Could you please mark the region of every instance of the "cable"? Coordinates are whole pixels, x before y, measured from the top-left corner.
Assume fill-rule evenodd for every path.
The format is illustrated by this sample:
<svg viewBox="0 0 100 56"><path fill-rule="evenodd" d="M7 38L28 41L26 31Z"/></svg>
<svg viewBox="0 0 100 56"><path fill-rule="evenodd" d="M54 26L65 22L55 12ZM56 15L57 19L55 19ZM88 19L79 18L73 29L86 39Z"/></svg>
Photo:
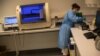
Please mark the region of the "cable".
<svg viewBox="0 0 100 56"><path fill-rule="evenodd" d="M20 33L18 29L17 33L18 32L16 35L17 35L16 39L17 37L20 42L20 34L19 36ZM19 56L20 54L20 52L18 48L16 51L16 56ZM16 46L19 48L18 46L20 45ZM17 41L16 40L16 42L17 42Z"/></svg>
<svg viewBox="0 0 100 56"><path fill-rule="evenodd" d="M19 53L18 47L17 43L18 45L17 40L17 36L16 38L17 34L15 33L12 35L12 38L14 38L15 47L16 51L16 56L19 56ZM15 28L14 30L13 25L12 23L11 27L13 31L14 33L15 31Z"/></svg>
<svg viewBox="0 0 100 56"><path fill-rule="evenodd" d="M25 35L24 31L22 31L23 35L22 37L23 39L23 48L24 46L24 33Z"/></svg>
<svg viewBox="0 0 100 56"><path fill-rule="evenodd" d="M14 36L15 44L16 52L16 56L19 56L19 52L17 40L16 41L17 37L16 39L16 33Z"/></svg>
<svg viewBox="0 0 100 56"><path fill-rule="evenodd" d="M17 35L18 35L17 39L18 38L21 44L21 45L19 46L24 47L24 31L21 30L21 34L19 30ZM21 52L17 53L19 56L20 53ZM21 36L22 34L22 38Z"/></svg>

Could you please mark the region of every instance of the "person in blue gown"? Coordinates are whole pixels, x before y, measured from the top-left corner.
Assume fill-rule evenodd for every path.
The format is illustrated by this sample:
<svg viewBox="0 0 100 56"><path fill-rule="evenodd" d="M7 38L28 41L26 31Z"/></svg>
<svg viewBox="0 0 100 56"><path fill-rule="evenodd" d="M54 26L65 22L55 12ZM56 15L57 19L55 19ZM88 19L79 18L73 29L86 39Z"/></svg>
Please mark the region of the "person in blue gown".
<svg viewBox="0 0 100 56"><path fill-rule="evenodd" d="M80 17L76 16L76 13L80 10L80 6L78 4L74 3L73 5L72 3L72 9L67 12L64 17L64 19L60 28L58 42L58 48L60 48L61 49L64 56L67 56L68 54L68 50L70 43L71 27L73 27L74 23L75 23L82 20L82 17Z"/></svg>

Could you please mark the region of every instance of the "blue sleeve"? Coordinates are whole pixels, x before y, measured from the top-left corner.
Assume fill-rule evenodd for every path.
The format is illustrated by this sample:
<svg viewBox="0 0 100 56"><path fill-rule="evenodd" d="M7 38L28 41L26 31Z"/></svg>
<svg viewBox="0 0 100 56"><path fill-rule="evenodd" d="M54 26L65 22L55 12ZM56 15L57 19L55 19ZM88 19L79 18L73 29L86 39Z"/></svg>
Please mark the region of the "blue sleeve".
<svg viewBox="0 0 100 56"><path fill-rule="evenodd" d="M76 22L82 20L82 17L77 17L74 13L70 11L70 12L67 13L69 20L73 21L71 22Z"/></svg>

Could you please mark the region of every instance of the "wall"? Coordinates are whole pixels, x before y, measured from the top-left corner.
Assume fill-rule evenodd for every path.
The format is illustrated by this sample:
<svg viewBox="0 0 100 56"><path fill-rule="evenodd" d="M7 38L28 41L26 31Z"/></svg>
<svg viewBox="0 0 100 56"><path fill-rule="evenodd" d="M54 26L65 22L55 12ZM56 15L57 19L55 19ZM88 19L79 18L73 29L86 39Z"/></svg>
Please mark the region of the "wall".
<svg viewBox="0 0 100 56"><path fill-rule="evenodd" d="M2 15L2 3L0 1L0 24L2 21L2 17L1 19Z"/></svg>
<svg viewBox="0 0 100 56"><path fill-rule="evenodd" d="M1 6L2 10L0 10L2 14L2 16L0 13L0 18L3 19L3 17L8 16L15 16L16 14L15 10L16 12L16 7L17 5L28 4L39 3L44 2L48 2L50 7L50 16L53 18L55 16L63 17L66 11L67 11L71 8L71 4L75 2L76 2L80 5L81 5L82 10L84 13L85 14L95 14L96 8L90 8L86 7L85 2L84 0L2 0L2 4L4 5ZM0 21L2 21L1 19Z"/></svg>

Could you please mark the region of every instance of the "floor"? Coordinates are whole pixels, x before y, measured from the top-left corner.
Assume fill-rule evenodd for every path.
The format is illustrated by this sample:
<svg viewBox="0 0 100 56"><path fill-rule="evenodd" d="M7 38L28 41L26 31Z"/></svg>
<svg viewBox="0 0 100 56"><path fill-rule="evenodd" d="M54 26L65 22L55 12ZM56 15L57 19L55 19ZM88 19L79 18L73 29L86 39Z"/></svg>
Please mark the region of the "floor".
<svg viewBox="0 0 100 56"><path fill-rule="evenodd" d="M53 49L45 49L37 50L25 51L20 52L20 55L18 56L62 56L62 52L61 54L60 49L55 48ZM16 56L15 53L8 53L7 56Z"/></svg>

